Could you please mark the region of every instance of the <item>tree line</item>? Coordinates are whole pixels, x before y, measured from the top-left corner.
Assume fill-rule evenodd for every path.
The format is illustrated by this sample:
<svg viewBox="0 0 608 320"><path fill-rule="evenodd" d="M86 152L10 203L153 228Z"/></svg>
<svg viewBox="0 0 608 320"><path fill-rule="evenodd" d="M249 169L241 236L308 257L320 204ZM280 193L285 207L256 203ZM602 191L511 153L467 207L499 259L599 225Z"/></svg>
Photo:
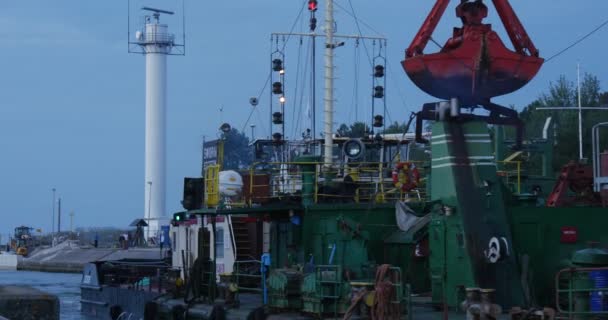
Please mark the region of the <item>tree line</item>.
<svg viewBox="0 0 608 320"><path fill-rule="evenodd" d="M520 110L520 117L524 123L525 139L536 139L542 137L542 129L548 116L552 118L554 129L552 133L555 137L553 171L559 171L561 167L570 161L578 159L579 155L578 124L578 105L579 93L578 86L564 76L560 76L556 81L550 83L547 91L542 93L535 100ZM601 107L608 107L608 91L602 91L599 79L595 75L585 74L581 82L581 105L588 108ZM583 127L583 143L584 157L588 159L592 158L592 127L599 123L608 122L608 110L582 110ZM368 124L361 122L356 122L350 125L341 124L337 131L337 135L345 137L360 138L368 135L371 131ZM405 122L395 122L387 127L384 133L404 133L406 126ZM544 107L559 107L570 108L573 110L540 110ZM538 161L537 157L530 157L529 161L534 162ZM608 150L608 144L604 144L601 150ZM513 132L511 129L505 132Z"/></svg>
<svg viewBox="0 0 608 320"><path fill-rule="evenodd" d="M578 86L563 75L555 81L550 83L548 90L542 94L523 109L519 114L525 125L525 134L527 138L540 138L542 129L547 117L551 117L554 124L554 133L555 140L553 169L557 171L568 162L579 158L578 99L579 99ZM608 92L602 91L599 79L591 74L585 74L581 83L581 106L591 108L603 106L608 108ZM591 159L592 155L592 127L599 123L608 122L608 110L582 110L582 116L583 142L584 158ZM544 107L561 107L570 108L573 110L538 110Z"/></svg>

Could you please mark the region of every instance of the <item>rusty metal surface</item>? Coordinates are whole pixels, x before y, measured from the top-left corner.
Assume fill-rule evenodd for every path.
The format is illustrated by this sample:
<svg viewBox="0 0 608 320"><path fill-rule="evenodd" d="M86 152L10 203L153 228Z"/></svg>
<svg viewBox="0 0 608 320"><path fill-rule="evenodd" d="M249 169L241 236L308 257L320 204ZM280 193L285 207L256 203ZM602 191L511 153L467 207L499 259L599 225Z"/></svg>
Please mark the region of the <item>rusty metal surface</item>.
<svg viewBox="0 0 608 320"><path fill-rule="evenodd" d="M537 56L538 52L510 5L504 1L493 1L514 47L515 51L508 49L498 35L489 24L482 23L488 12L488 8L481 2L462 2L457 8L457 17L463 21L462 28L455 28L453 35L438 53L425 54L423 51L428 41L432 39L432 33L445 10L446 0L438 0L430 14L406 52L406 57L402 64L410 79L421 89L432 96L442 99L458 98L463 106L472 106L487 102L492 98L513 92L521 88L534 78L545 60Z"/></svg>

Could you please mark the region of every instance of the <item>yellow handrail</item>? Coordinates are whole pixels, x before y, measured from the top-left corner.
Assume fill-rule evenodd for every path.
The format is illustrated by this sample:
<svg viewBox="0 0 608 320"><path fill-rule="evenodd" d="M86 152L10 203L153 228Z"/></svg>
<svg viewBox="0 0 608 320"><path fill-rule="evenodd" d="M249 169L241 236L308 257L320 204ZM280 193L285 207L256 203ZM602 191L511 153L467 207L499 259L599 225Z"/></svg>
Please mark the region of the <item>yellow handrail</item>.
<svg viewBox="0 0 608 320"><path fill-rule="evenodd" d="M207 197L207 207L213 207L219 205L220 196L219 195L219 177L220 165L211 165L206 168L205 173L205 193Z"/></svg>
<svg viewBox="0 0 608 320"><path fill-rule="evenodd" d="M521 194L521 167L522 161L497 161L497 163L501 163L507 165L511 164L515 164L517 169L516 168L517 180L517 194Z"/></svg>
<svg viewBox="0 0 608 320"><path fill-rule="evenodd" d="M341 195L323 193L320 183L322 162L256 162L248 169L249 173L248 199L245 200L250 206L259 201L264 201L274 197L280 197L287 193L297 192L311 183L302 181L301 166L315 166L314 179L312 189L313 203L319 203L321 198L339 198L345 196ZM330 167L330 176L342 177L349 175L359 183L353 199L356 202L367 200L381 203L391 200L402 200L412 194L396 191L392 184L391 175L392 165L387 166L380 162L363 162L359 163L350 163L346 166ZM262 173L270 177L270 183L257 185L255 177ZM412 198L421 201L425 198L425 191L423 187L419 190L413 191L416 195ZM419 168L424 168L423 164L429 162L419 161L408 161L417 164ZM262 194L254 192L260 187L269 189ZM263 169L258 171L259 166L263 164Z"/></svg>

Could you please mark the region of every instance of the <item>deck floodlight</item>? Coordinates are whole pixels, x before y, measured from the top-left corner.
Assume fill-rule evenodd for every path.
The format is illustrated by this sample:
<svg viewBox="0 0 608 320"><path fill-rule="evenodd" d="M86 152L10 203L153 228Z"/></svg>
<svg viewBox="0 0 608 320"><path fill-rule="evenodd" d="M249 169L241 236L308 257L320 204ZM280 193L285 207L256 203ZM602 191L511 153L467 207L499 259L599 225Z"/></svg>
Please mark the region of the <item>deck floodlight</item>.
<svg viewBox="0 0 608 320"><path fill-rule="evenodd" d="M228 123L223 123L220 127L219 129L224 133L226 133L230 132L232 128L231 127Z"/></svg>
<svg viewBox="0 0 608 320"><path fill-rule="evenodd" d="M365 147L361 140L357 139L351 139L345 143L343 147L343 154L351 160L356 160L360 159L363 155L365 150Z"/></svg>

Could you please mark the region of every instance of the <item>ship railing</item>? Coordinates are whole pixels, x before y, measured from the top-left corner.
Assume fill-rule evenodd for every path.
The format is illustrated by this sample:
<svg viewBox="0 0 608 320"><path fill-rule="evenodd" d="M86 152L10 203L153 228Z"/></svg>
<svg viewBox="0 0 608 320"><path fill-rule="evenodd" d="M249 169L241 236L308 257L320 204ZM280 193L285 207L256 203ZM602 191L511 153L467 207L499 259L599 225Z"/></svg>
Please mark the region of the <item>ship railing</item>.
<svg viewBox="0 0 608 320"><path fill-rule="evenodd" d="M501 169L497 171L498 176L504 177L506 185L509 186L514 186L511 188L513 192L520 195L522 191L521 187L522 161L497 161L497 164L499 164L499 169Z"/></svg>
<svg viewBox="0 0 608 320"><path fill-rule="evenodd" d="M234 270L232 274L236 285L235 300L238 305L240 292L263 293L262 284L262 276L260 272L261 268L261 260L238 260L234 262Z"/></svg>
<svg viewBox="0 0 608 320"><path fill-rule="evenodd" d="M217 295L217 283L216 285L217 270L216 261L209 259L202 262L202 271L201 271L203 278L200 284L201 293L212 302L214 301Z"/></svg>
<svg viewBox="0 0 608 320"><path fill-rule="evenodd" d="M405 309L407 315L407 319L410 320L414 317L411 311L412 306L411 301L411 287L409 283L404 283L402 275L402 271L400 267L390 267L389 269L390 273L388 277L389 281L395 289L396 294L394 299L390 302L399 306L401 310Z"/></svg>
<svg viewBox="0 0 608 320"><path fill-rule="evenodd" d="M328 300L333 301L334 311L334 316L337 316L338 312L338 306L339 302L342 297L343 277L342 266L338 265L317 265L315 268L315 276L317 292L318 296L316 297L321 301Z"/></svg>
<svg viewBox="0 0 608 320"><path fill-rule="evenodd" d="M125 274L126 272L117 271L116 273L109 273L104 275L103 284L108 286L115 287L129 288L138 291L145 291L157 293L163 293L171 288L171 281L162 275L166 272L161 272L161 269L168 269L158 267L155 274L148 273L134 274Z"/></svg>
<svg viewBox="0 0 608 320"><path fill-rule="evenodd" d="M426 200L426 172L427 162L409 161L415 164L420 174L421 180L417 187L410 190L405 191L395 185L392 176L394 166L387 163L377 162L366 162L350 163L339 166L326 166L319 162L290 162L256 163L249 170L245 195L245 202L251 206L255 204L263 204L275 200L288 199L292 197L311 196L313 203L342 201L351 202L373 202L416 201L422 202ZM322 187L328 178L335 182L343 182L343 190L338 190ZM303 178L303 170L309 170L313 178L309 179Z"/></svg>
<svg viewBox="0 0 608 320"><path fill-rule="evenodd" d="M608 315L608 283L608 267L597 267L595 268L568 268L560 270L555 276L556 300L556 307L559 318L564 319L589 318L606 318Z"/></svg>

